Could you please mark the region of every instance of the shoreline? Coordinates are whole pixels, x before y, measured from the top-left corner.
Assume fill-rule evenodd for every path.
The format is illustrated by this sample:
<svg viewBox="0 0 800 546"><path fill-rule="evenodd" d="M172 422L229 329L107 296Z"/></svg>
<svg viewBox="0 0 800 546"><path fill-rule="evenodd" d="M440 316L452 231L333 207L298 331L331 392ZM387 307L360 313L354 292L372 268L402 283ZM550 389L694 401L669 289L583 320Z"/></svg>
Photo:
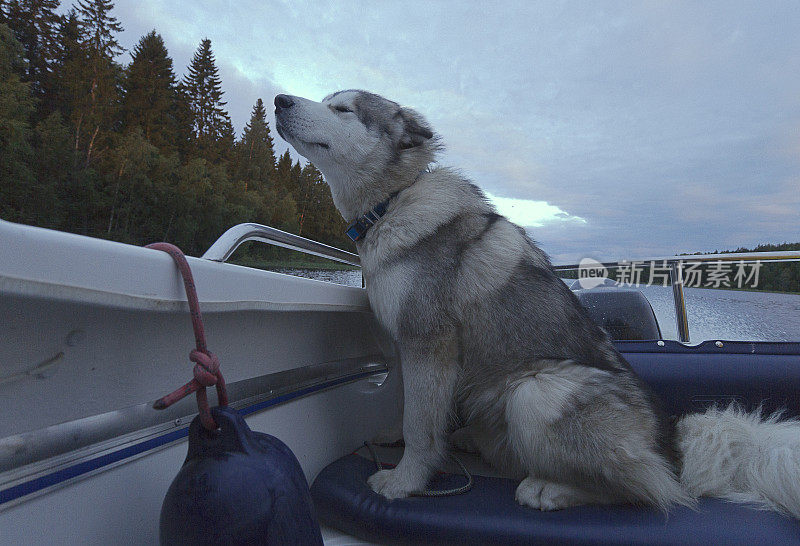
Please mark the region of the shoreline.
<svg viewBox="0 0 800 546"><path fill-rule="evenodd" d="M280 269L302 269L320 271L360 271L359 267L320 258L320 262L307 260L260 260L248 259L230 260L228 263L259 269L268 270L270 271Z"/></svg>

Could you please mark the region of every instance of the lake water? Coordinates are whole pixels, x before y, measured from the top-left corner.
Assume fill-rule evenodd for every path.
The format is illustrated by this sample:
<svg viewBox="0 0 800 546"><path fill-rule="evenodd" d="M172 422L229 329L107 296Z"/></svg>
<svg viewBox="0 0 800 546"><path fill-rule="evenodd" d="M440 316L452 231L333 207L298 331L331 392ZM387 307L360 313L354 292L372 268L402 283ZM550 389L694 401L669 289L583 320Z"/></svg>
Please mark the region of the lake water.
<svg viewBox="0 0 800 546"><path fill-rule="evenodd" d="M690 339L692 344L705 340L791 341L800 341L800 295L794 294L695 288L685 288L684 292L689 326ZM678 339L671 287L651 286L639 287L652 305L665 339Z"/></svg>
<svg viewBox="0 0 800 546"><path fill-rule="evenodd" d="M685 288L684 292L692 344L707 340L788 341L800 341L800 294L792 294L693 288ZM652 305L665 339L678 339L671 287L651 286L640 287ZM361 287L361 271L304 270L294 269L279 272L350 286Z"/></svg>

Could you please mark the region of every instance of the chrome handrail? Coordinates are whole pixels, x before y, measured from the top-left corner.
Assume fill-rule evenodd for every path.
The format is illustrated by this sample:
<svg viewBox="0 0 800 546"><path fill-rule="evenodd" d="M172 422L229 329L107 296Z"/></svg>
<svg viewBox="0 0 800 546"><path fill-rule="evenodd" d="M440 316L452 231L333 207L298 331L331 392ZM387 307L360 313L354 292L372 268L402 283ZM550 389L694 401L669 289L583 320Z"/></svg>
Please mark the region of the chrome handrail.
<svg viewBox="0 0 800 546"><path fill-rule="evenodd" d="M617 267L635 264L658 263L669 267L669 278L672 286L677 328L680 341L686 343L690 341L689 329L684 294L683 268L685 264L713 262L740 262L744 263L759 262L800 261L800 251L773 251L769 252L750 252L680 255L629 260L593 262L593 265L601 265L605 267ZM226 261L241 244L247 241L255 240L360 267L360 260L358 255L264 225L253 223L244 223L233 226L220 236L204 254L202 258L222 262ZM559 264L552 267L557 271L579 270L582 264Z"/></svg>
<svg viewBox="0 0 800 546"><path fill-rule="evenodd" d="M746 263L758 261L763 262L786 261L800 261L800 251L770 251L766 252L749 252L705 254L694 254L678 255L663 257L653 257L637 259L626 259L617 261L597 262L607 267L613 266L626 265L633 263L665 262L669 263L676 262L691 262L742 261ZM577 269L581 264L560 264L553 267L557 270L564 270Z"/></svg>
<svg viewBox="0 0 800 546"><path fill-rule="evenodd" d="M622 267L634 264L660 264L669 265L669 275L673 290L673 298L676 316L676 324L680 341L687 344L690 340L689 329L684 294L683 268L685 264L720 262L739 262L743 263L762 262L800 262L800 251L771 251L769 252L747 252L685 255L640 259L600 262L593 262L592 265L601 265L605 267ZM581 269L581 264L559 264L552 267L557 271L564 271L577 270Z"/></svg>
<svg viewBox="0 0 800 546"><path fill-rule="evenodd" d="M358 255L268 226L255 223L242 223L232 227L222 234L201 257L205 259L221 262L225 262L242 243L249 241L258 241L329 259L350 265L360 267L360 260Z"/></svg>

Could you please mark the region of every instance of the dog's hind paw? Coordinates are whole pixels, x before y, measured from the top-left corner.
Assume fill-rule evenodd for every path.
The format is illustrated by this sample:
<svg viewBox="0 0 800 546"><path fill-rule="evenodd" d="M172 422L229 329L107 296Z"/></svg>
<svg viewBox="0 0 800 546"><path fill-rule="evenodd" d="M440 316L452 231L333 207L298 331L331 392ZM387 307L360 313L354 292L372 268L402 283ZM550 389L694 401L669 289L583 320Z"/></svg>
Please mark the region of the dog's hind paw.
<svg viewBox="0 0 800 546"><path fill-rule="evenodd" d="M410 493L418 489L416 486L403 479L402 475L397 473L396 469L391 469L387 470L380 470L368 478L367 483L376 493L380 494L389 499L402 498L408 497Z"/></svg>
<svg viewBox="0 0 800 546"><path fill-rule="evenodd" d="M515 498L518 503L545 511L558 510L591 502L591 497L585 492L570 486L533 478L527 476L517 488Z"/></svg>
<svg viewBox="0 0 800 546"><path fill-rule="evenodd" d="M526 476L519 485L516 490L515 499L519 504L526 505L537 509L541 507L541 503L540 499L542 490L544 486L547 482Z"/></svg>

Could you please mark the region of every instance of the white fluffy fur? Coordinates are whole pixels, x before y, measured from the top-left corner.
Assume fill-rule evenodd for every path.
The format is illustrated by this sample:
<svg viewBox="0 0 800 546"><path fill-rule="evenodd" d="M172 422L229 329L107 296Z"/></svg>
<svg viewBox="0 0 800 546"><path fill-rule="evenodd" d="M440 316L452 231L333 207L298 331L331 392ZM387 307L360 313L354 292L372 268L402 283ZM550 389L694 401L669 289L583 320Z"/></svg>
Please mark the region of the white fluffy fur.
<svg viewBox="0 0 800 546"><path fill-rule="evenodd" d="M570 366L565 362L511 384L507 393L506 418L508 425L508 440L530 475L518 487L516 499L530 506L544 510L560 509L579 504L616 502L632 497L643 500L666 511L674 504L693 505L694 501L675 478L673 471L661 456L641 445L642 434L637 430L640 425L623 404L615 404L608 399L609 421L596 425L607 430L606 438L597 438L596 452L582 456L593 458L592 464L608 481L624 483L629 495L618 497L611 491L601 495L556 482L532 477L559 474L552 471L563 464L565 458L572 457L568 445L547 437L553 434L552 424L563 418L563 413L583 391L593 391L594 380L606 375L605 371Z"/></svg>
<svg viewBox="0 0 800 546"><path fill-rule="evenodd" d="M749 414L733 405L724 409L712 408L703 413L687 415L678 422L679 445L684 458L681 481L692 496L713 496L737 502L750 503L761 508L776 510L800 519L800 420L781 420L778 412L764 419L760 410Z"/></svg>

